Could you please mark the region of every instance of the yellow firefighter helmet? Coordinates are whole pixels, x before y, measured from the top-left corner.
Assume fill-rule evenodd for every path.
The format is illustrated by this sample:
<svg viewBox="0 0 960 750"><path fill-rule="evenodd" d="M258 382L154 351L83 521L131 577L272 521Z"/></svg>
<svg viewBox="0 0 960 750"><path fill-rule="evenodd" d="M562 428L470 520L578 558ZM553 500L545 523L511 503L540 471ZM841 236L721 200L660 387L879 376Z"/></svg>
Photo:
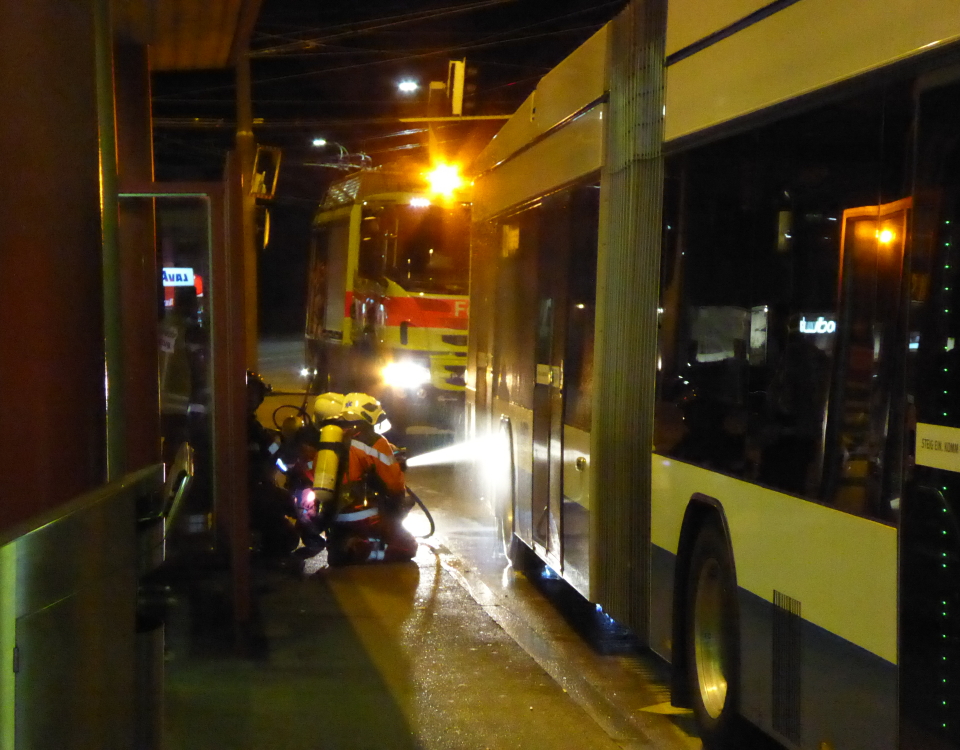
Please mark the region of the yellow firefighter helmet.
<svg viewBox="0 0 960 750"><path fill-rule="evenodd" d="M338 393L329 392L320 395L315 399L314 406L314 420L316 424L338 416L344 409L344 405L345 397Z"/></svg>
<svg viewBox="0 0 960 750"><path fill-rule="evenodd" d="M364 393L351 393L346 395L344 402L343 418L349 421L362 421L372 426L378 434L382 434L390 428L390 424L380 403L376 398Z"/></svg>

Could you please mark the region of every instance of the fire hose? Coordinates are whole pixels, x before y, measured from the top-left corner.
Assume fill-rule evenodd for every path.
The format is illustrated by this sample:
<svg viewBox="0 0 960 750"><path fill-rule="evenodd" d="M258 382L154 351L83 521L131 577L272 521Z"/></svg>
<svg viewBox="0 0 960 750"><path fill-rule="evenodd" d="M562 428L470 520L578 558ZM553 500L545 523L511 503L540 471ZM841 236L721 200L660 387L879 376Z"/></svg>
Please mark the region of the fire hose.
<svg viewBox="0 0 960 750"><path fill-rule="evenodd" d="M429 521L430 527L429 533L415 537L419 539L424 539L428 538L434 534L436 529L434 520L431 514L425 505L416 493L414 493L408 486L406 490L410 497L415 501Z"/></svg>

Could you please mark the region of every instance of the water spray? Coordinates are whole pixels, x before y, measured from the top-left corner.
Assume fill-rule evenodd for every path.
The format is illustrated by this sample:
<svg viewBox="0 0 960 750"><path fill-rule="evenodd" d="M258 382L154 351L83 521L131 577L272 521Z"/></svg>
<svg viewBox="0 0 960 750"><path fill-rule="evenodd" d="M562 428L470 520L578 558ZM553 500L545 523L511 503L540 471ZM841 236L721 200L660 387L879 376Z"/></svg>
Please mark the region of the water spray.
<svg viewBox="0 0 960 750"><path fill-rule="evenodd" d="M487 438L479 438L438 449L427 453L415 456L407 460L407 467L416 467L455 464L475 461L478 456L485 455L491 448L494 442Z"/></svg>

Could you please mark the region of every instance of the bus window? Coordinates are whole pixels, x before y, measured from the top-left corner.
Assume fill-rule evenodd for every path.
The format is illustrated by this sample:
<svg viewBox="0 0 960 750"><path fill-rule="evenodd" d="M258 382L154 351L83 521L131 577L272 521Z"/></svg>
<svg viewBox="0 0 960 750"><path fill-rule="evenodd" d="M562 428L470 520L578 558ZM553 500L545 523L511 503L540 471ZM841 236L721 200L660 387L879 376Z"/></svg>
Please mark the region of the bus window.
<svg viewBox="0 0 960 750"><path fill-rule="evenodd" d="M539 204L499 221L500 252L501 258L495 283L494 336L498 343L494 366L494 396L510 402L532 409L532 396L536 367L534 355L536 344L536 325L539 312L536 295L519 293L537 276L537 256L541 232L541 208Z"/></svg>
<svg viewBox="0 0 960 750"><path fill-rule="evenodd" d="M825 430L840 327L838 301L844 211L853 206L876 205L881 183L882 96L872 94L824 108L672 156L667 160L660 314L660 354L655 439L658 452L800 496L821 498Z"/></svg>
<svg viewBox="0 0 960 750"><path fill-rule="evenodd" d="M587 432L591 429L593 380L593 366L599 212L599 184L575 188L571 197L570 211L571 250L569 270L567 276L569 285L566 339L564 365L564 423Z"/></svg>

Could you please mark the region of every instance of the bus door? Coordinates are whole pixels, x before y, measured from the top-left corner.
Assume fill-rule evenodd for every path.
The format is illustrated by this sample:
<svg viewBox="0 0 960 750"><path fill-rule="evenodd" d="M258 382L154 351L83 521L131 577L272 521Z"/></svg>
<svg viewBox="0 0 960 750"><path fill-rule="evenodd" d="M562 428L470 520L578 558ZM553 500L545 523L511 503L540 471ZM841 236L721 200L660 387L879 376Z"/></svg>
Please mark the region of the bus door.
<svg viewBox="0 0 960 750"><path fill-rule="evenodd" d="M563 436L562 511L560 526L562 534L562 569L564 578L585 595L589 590L590 437L593 393L593 357L594 347L600 186L596 181L576 186L571 190L569 260L566 266L566 307L561 313L566 331L562 361Z"/></svg>
<svg viewBox="0 0 960 750"><path fill-rule="evenodd" d="M886 204L845 209L842 216L840 300L838 321L822 320L805 322L808 330L810 325L836 329L839 342L826 435L827 455L824 498L837 508L857 515L886 520L893 518L892 498L885 455L891 410L894 406L891 399L900 359L893 354L899 347L900 298L905 241L911 198Z"/></svg>
<svg viewBox="0 0 960 750"><path fill-rule="evenodd" d="M941 79L929 87L919 86L914 186L915 203L907 289L910 313L907 337L904 492L900 517L900 726L902 750L929 748L960 749L960 495L960 255L960 81L947 84Z"/></svg>
<svg viewBox="0 0 960 750"><path fill-rule="evenodd" d="M565 337L566 281L569 259L569 194L561 193L543 199L541 232L537 261L537 286L538 312L535 345L536 371L533 404L533 541L544 548L548 560L562 572L561 524L563 455L563 353Z"/></svg>

